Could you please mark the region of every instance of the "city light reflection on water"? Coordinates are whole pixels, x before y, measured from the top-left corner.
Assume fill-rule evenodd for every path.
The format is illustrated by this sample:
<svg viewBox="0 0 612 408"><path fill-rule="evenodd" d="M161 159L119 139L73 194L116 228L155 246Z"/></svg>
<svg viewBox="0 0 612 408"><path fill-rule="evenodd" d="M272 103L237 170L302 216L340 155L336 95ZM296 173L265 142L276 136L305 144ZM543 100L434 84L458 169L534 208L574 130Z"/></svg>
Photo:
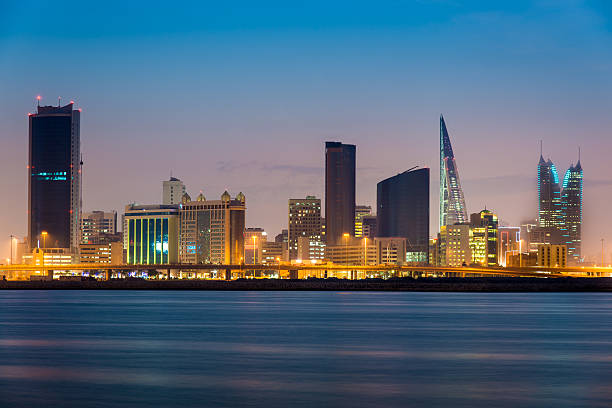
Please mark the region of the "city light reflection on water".
<svg viewBox="0 0 612 408"><path fill-rule="evenodd" d="M610 406L612 401L612 301L611 294L531 294L330 292L10 291L0 293L0 406L127 407L171 406L192 407L208 406L229 407L341 406L385 407L421 406L488 407L541 407Z"/></svg>

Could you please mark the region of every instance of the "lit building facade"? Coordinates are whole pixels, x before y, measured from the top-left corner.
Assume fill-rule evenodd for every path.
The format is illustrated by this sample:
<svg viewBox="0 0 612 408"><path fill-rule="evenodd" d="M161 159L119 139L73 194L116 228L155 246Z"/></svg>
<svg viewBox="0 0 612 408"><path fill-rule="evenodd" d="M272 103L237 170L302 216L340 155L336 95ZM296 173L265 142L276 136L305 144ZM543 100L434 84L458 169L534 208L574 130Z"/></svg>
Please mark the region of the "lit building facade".
<svg viewBox="0 0 612 408"><path fill-rule="evenodd" d="M498 227L499 243L498 249L499 259L499 265L504 266L508 266L507 254L514 253L520 250L526 251L527 247L523 248L523 244L521 242L520 227L502 226Z"/></svg>
<svg viewBox="0 0 612 408"><path fill-rule="evenodd" d="M407 243L405 237L378 237L373 239L377 249L377 264L396 265L402 265L406 263Z"/></svg>
<svg viewBox="0 0 612 408"><path fill-rule="evenodd" d="M438 240L439 248L438 254L440 260L439 262L441 266L445 266L458 267L470 264L472 259L470 244L470 224L443 225L440 231Z"/></svg>
<svg viewBox="0 0 612 408"><path fill-rule="evenodd" d="M123 264L123 243L119 241L114 242L100 243L96 244L90 243L85 243L80 245L80 263L111 264L116 265Z"/></svg>
<svg viewBox="0 0 612 408"><path fill-rule="evenodd" d="M568 262L575 264L582 261L581 248L581 236L583 197L583 171L579 159L576 166L572 166L566 171L563 182L562 197L562 213L563 221L562 236L563 242L567 247Z"/></svg>
<svg viewBox="0 0 612 408"><path fill-rule="evenodd" d="M359 238L363 237L363 218L366 216L370 216L372 212L371 206L363 205L357 205L355 208L355 238Z"/></svg>
<svg viewBox="0 0 612 408"><path fill-rule="evenodd" d="M127 238L126 257L126 264L170 264L178 262L179 218L179 210L177 205L132 205L126 206L124 216L127 228L124 232Z"/></svg>
<svg viewBox="0 0 612 408"><path fill-rule="evenodd" d="M467 214L464 196L461 186L457 166L446 125L442 114L440 117L440 216L439 223L440 227L447 225L452 225L458 223L464 223L468 222Z"/></svg>
<svg viewBox="0 0 612 408"><path fill-rule="evenodd" d="M321 213L321 200L313 196L307 196L306 198L298 199L289 199L288 208L288 240L289 256L290 260L301 259L312 259L310 258L301 258L298 252L299 247L298 242L301 237L303 250L301 255L305 255L304 250L310 247L310 243L314 243L314 247L322 248ZM304 242L308 242L307 248L304 248ZM314 259L322 259L320 258L311 258Z"/></svg>
<svg viewBox="0 0 612 408"><path fill-rule="evenodd" d="M325 142L325 149L325 216L326 220L325 227L325 238L327 245L341 245L344 233L354 237L355 209L355 194L356 146L337 142Z"/></svg>
<svg viewBox="0 0 612 408"><path fill-rule="evenodd" d="M538 219L539 227L543 229L547 239L544 243L555 245L566 245L569 261L574 264L582 262L581 247L581 236L583 197L583 170L579 159L576 166L571 165L565 174L562 185L560 185L557 171L551 160L545 161L541 154L538 166L538 192L539 208Z"/></svg>
<svg viewBox="0 0 612 408"><path fill-rule="evenodd" d="M194 202L186 195L180 205L180 233L179 256L181 263L230 264L236 264L244 262L244 245L245 217L246 207L244 194L240 193L233 200L226 190L222 195L220 200L207 200L201 193Z"/></svg>
<svg viewBox="0 0 612 408"><path fill-rule="evenodd" d="M285 261L284 256L284 252L283 248L285 244L281 241L282 242L273 242L267 241L262 244L262 249L261 264L277 264L281 261Z"/></svg>
<svg viewBox="0 0 612 408"><path fill-rule="evenodd" d="M408 262L416 262L427 263L429 250L429 179L430 173L428 168L412 169L384 180L377 184L377 237L402 237L406 239Z"/></svg>
<svg viewBox="0 0 612 408"><path fill-rule="evenodd" d="M567 266L567 249L565 245L558 245L542 244L538 246L537 259L537 266L548 267L559 267L563 268Z"/></svg>
<svg viewBox="0 0 612 408"><path fill-rule="evenodd" d="M310 237L306 236L299 236L297 244L297 252L296 259L301 260L323 260L325 256L325 245L320 239L316 238L314 239Z"/></svg>
<svg viewBox="0 0 612 408"><path fill-rule="evenodd" d="M263 246L267 241L267 234L263 228L246 228L244 234L244 263L249 264L261 263L262 259L262 254Z"/></svg>
<svg viewBox="0 0 612 408"><path fill-rule="evenodd" d="M485 209L478 213L471 214L470 219L470 241L471 263L489 267L493 267L498 266L499 235L498 230L498 216L492 212Z"/></svg>
<svg viewBox="0 0 612 408"><path fill-rule="evenodd" d="M79 221L81 214L81 176L80 137L80 109L73 109L73 102L62 107L38 106L37 113L29 115L29 153L28 176L28 236L30 249L36 248L42 239L42 233L45 232L46 247L65 248L76 254L78 250L79 241Z"/></svg>
<svg viewBox="0 0 612 408"><path fill-rule="evenodd" d="M116 234L117 230L117 212L115 211L108 212L100 211L93 211L91 212L83 213L80 223L81 227L81 244L97 243L106 236Z"/></svg>

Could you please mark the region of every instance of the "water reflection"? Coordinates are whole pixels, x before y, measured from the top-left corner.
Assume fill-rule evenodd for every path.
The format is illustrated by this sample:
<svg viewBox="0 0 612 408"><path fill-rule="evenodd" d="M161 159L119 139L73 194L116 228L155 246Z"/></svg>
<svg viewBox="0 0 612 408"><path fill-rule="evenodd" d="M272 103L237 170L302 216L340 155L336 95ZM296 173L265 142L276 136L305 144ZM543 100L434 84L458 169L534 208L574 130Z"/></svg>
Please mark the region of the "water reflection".
<svg viewBox="0 0 612 408"><path fill-rule="evenodd" d="M609 406L612 399L612 294L481 294L326 292L154 292L0 291L0 406L130 406L232 407L237 406L283 407L287 406L442 407L542 407Z"/></svg>

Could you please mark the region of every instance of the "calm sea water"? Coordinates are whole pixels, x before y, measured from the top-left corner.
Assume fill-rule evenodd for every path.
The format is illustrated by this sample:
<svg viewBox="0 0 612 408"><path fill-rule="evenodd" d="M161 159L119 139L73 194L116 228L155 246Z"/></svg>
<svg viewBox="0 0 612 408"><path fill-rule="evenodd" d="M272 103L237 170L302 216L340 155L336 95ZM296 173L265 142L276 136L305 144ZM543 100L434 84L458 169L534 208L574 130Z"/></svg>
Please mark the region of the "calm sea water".
<svg viewBox="0 0 612 408"><path fill-rule="evenodd" d="M493 294L317 292L0 291L0 407L326 407L612 407L612 294Z"/></svg>

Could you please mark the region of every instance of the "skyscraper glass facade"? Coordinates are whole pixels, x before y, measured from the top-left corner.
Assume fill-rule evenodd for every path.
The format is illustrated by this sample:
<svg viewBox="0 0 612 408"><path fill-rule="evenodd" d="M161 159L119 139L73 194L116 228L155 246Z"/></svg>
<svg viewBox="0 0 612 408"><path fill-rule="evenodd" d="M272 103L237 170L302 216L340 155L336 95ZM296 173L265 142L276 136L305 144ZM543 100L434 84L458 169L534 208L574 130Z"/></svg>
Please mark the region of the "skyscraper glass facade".
<svg viewBox="0 0 612 408"><path fill-rule="evenodd" d="M39 106L36 114L29 115L29 149L28 228L29 244L31 248L35 248L40 240L43 246L42 231L46 232L44 245L48 247L77 249L79 242L79 223L81 207L80 162L80 111L74 110L72 103L62 107Z"/></svg>
<svg viewBox="0 0 612 408"><path fill-rule="evenodd" d="M326 164L325 171L325 238L328 245L340 244L344 233L354 236L355 210L355 179L356 157L356 146L337 142L326 142L325 147Z"/></svg>
<svg viewBox="0 0 612 408"><path fill-rule="evenodd" d="M562 203L561 210L564 223L561 231L562 233L563 242L567 247L568 262L573 263L581 262L581 231L582 217L583 195L583 171L579 160L576 166L571 166L566 172L564 177L561 201Z"/></svg>
<svg viewBox="0 0 612 408"><path fill-rule="evenodd" d="M440 220L439 218L440 226L451 225L458 223L464 223L468 221L464 195L461 186L457 167L449 136L443 116L441 114L440 119Z"/></svg>
<svg viewBox="0 0 612 408"><path fill-rule="evenodd" d="M377 186L377 214L378 228L377 237L402 237L406 239L407 260L414 262L428 262L429 238L429 179L430 173L428 168L410 170L379 182Z"/></svg>

